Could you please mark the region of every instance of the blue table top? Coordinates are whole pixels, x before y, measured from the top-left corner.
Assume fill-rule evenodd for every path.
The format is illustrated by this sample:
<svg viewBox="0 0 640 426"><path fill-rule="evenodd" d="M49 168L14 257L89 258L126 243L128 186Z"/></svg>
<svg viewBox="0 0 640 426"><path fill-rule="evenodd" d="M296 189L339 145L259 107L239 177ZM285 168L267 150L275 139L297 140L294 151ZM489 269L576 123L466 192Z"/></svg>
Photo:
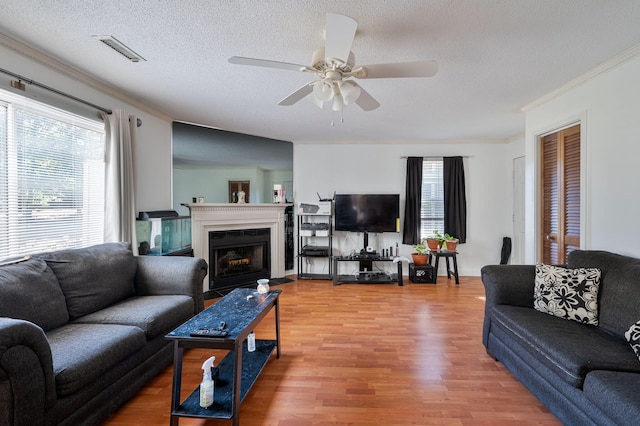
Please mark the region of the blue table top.
<svg viewBox="0 0 640 426"><path fill-rule="evenodd" d="M265 294L259 294L255 289L245 288L237 288L212 305L169 333L165 337L169 339L186 339L191 338L190 333L200 328L217 328L223 320L226 324L225 330L230 334L224 339L231 340L236 338L273 302L278 298L282 290L271 290Z"/></svg>

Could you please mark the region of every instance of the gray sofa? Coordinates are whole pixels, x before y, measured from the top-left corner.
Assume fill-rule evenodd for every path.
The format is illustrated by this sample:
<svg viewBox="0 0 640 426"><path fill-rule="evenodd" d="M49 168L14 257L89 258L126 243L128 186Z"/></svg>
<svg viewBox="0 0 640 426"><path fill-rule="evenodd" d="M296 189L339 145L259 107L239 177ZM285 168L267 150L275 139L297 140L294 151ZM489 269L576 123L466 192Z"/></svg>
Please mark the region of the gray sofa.
<svg viewBox="0 0 640 426"><path fill-rule="evenodd" d="M481 274L486 291L486 302L482 341L490 355L501 362L555 415L566 425L640 425L640 361L625 333L640 320L640 260L604 251L573 251L568 258L566 268L597 268L601 273L597 302L597 325L589 325L575 320L567 319L534 309L534 284L541 268L534 265L493 265L483 267Z"/></svg>
<svg viewBox="0 0 640 426"><path fill-rule="evenodd" d="M206 261L197 258L133 256L129 243L109 243L76 250L64 250L34 255L26 260L4 263L0 268L0 425L74 425L96 424L110 415L151 379L170 364L173 356L171 342L164 339L164 335L203 309L202 283L207 270Z"/></svg>

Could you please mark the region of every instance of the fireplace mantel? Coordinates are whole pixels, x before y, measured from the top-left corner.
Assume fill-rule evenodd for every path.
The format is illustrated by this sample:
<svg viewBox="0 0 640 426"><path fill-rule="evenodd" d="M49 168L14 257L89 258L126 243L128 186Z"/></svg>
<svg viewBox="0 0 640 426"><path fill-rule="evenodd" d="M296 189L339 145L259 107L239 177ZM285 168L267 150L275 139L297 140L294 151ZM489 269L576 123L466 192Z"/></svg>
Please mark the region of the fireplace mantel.
<svg viewBox="0 0 640 426"><path fill-rule="evenodd" d="M199 257L209 261L209 232L214 231L234 230L260 228L270 228L271 278L282 278L285 274L285 208L292 204L243 204L221 203L192 203L187 205L191 211L192 233L192 245L195 257ZM209 280L205 278L203 292L209 291Z"/></svg>

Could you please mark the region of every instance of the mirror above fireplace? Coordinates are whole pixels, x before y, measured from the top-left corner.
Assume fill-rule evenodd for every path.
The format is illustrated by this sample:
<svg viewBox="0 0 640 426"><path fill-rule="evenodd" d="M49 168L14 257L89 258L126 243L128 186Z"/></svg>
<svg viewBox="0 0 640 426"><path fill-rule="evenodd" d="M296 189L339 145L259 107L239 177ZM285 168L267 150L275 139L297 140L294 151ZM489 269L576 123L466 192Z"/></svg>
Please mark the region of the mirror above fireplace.
<svg viewBox="0 0 640 426"><path fill-rule="evenodd" d="M203 197L205 203L229 203L229 181L250 181L251 192L247 197L250 203L267 204L273 203L273 193L274 185L279 185L284 189L287 202L293 202L293 142L272 139L226 131L218 129L180 122L173 122L172 129L173 169L173 208L181 214L188 215L190 211L181 204L191 203L193 199Z"/></svg>

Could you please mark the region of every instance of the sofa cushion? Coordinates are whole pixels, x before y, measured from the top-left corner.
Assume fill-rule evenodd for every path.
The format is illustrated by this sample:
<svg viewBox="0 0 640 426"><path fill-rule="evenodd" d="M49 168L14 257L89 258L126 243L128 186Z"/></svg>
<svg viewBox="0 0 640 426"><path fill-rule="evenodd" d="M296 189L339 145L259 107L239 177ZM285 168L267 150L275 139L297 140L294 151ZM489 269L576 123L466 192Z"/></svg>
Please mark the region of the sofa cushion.
<svg viewBox="0 0 640 426"><path fill-rule="evenodd" d="M86 323L132 325L138 327L144 331L149 340L161 334L165 334L189 319L193 314L193 300L190 296L176 295L165 295L163 296L151 296L133 297L101 310L82 317L74 321L74 323Z"/></svg>
<svg viewBox="0 0 640 426"><path fill-rule="evenodd" d="M640 363L626 341L592 326L573 321L569 321L553 316L541 313L531 308L502 305L498 305L492 308L492 333L497 335L503 333L513 339L525 350L555 373L562 380L572 386L580 388L587 373L595 369L634 372L640 373Z"/></svg>
<svg viewBox="0 0 640 426"><path fill-rule="evenodd" d="M640 424L640 374L634 373L598 370L589 373L586 377L583 390L587 399L618 424L623 425L636 425Z"/></svg>
<svg viewBox="0 0 640 426"><path fill-rule="evenodd" d="M598 325L598 294L601 271L596 268L578 268L570 269L551 265L537 264L534 289L534 308L539 311L559 317L593 325Z"/></svg>
<svg viewBox="0 0 640 426"><path fill-rule="evenodd" d="M0 317L6 317L25 320L34 323L46 331L60 326L67 323L69 319L65 299L56 277L53 272L42 259L28 258L24 261L6 262L0 267Z"/></svg>
<svg viewBox="0 0 640 426"><path fill-rule="evenodd" d="M630 257L604 251L576 250L569 254L567 264L570 268L589 267L594 267L601 270L601 281L599 293L599 327L617 335L622 339L625 339L624 335L628 328L640 318L640 311L638 307L638 301L640 297L640 259Z"/></svg>
<svg viewBox="0 0 640 426"><path fill-rule="evenodd" d="M62 396L74 394L128 357L132 355L144 347L146 340L143 332L139 327L105 324L69 324L50 331L47 335L51 348L57 395Z"/></svg>
<svg viewBox="0 0 640 426"><path fill-rule="evenodd" d="M109 306L134 294L134 281L137 268L137 263L132 253L129 243L108 243L85 248L63 250L37 255L46 261L56 275L65 297L70 317L74 319L88 314Z"/></svg>

